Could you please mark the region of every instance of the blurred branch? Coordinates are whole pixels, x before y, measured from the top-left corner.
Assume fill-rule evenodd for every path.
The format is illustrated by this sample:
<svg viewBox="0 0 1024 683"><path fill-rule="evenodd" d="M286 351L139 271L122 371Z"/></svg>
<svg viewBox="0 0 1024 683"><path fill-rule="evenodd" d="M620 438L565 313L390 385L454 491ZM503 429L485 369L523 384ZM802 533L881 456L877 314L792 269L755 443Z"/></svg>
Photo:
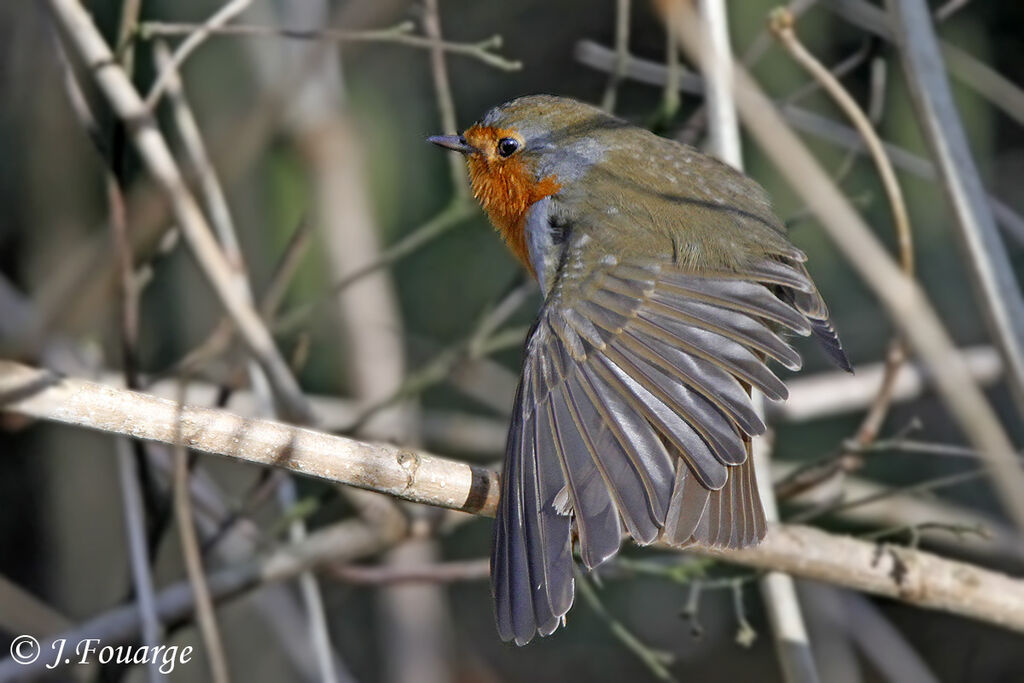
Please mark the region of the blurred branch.
<svg viewBox="0 0 1024 683"><path fill-rule="evenodd" d="M435 506L492 516L497 508L498 478L494 472L410 449L366 443L263 420L246 419L221 411L184 405L180 412L183 443L191 449L289 470L338 483L344 483ZM757 548L730 551L693 548L694 552L753 567L782 571L969 617L1024 632L1024 581L965 563L947 560L925 552L873 544L801 526L774 525L765 541ZM0 363L0 401L6 411L57 422L164 443L173 444L179 408L174 402L76 379L61 378L49 372L6 361ZM297 546L308 563L310 546L323 535L314 534ZM374 548L385 541L373 533ZM211 578L211 591L218 593L217 582ZM272 567L280 579L279 559ZM99 637L98 632L88 631L90 637Z"/></svg>
<svg viewBox="0 0 1024 683"><path fill-rule="evenodd" d="M273 326L276 333L283 334L293 331L334 297L356 282L376 271L394 263L444 234L464 220L478 211L475 203L465 199L455 199L436 215L391 246L387 247L372 261L352 271L333 284L329 290L314 301L301 304L283 313Z"/></svg>
<svg viewBox="0 0 1024 683"><path fill-rule="evenodd" d="M492 308L483 313L465 339L446 348L413 372L409 373L400 385L359 411L352 423L342 431L352 433L359 431L372 416L406 398L419 395L429 388L449 378L457 366L467 361L478 360L489 354L502 349L502 345L494 342L496 337L495 330L514 314L533 290L534 282L526 281L509 292ZM506 346L521 346L526 335L526 330L513 330L513 334L505 336L501 341Z"/></svg>
<svg viewBox="0 0 1024 683"><path fill-rule="evenodd" d="M840 371L827 371L795 379L788 383L791 397L784 403L770 403L768 413L769 417L786 422L797 423L864 409L871 404L884 373L884 363L858 365L856 376ZM982 386L990 386L1003 378L1003 366L999 354L990 346L960 349L958 355L975 382ZM892 401L899 402L914 400L936 384L931 369L916 363L904 364L895 377L892 388Z"/></svg>
<svg viewBox="0 0 1024 683"><path fill-rule="evenodd" d="M447 134L459 132L453 99L445 61L440 21L439 0L426 0L423 21L424 33L436 43L430 50L430 64L436 99L440 117L442 132ZM451 171L454 197L465 199L469 194L469 189L466 165L461 155L446 155Z"/></svg>
<svg viewBox="0 0 1024 683"><path fill-rule="evenodd" d="M941 22L945 21L969 3L970 0L947 0L945 3L935 10L934 15L936 22Z"/></svg>
<svg viewBox="0 0 1024 683"><path fill-rule="evenodd" d="M200 632L206 648L206 656L214 683L226 683L230 681L224 649L202 560L193 515L188 480L188 455L182 440L181 419L175 421L173 492L174 509L188 578L194 597ZM179 411L183 408L179 402Z"/></svg>
<svg viewBox="0 0 1024 683"><path fill-rule="evenodd" d="M673 657L672 653L653 650L628 629L625 625L613 616L604 606L590 580L583 572L576 568L575 575L575 585L579 590L580 595L601 620L605 622L612 635L640 660L643 665L659 680L678 683L678 679L668 670L667 666L672 663Z"/></svg>
<svg viewBox="0 0 1024 683"><path fill-rule="evenodd" d="M364 42L389 43L424 49L436 49L476 59L494 68L505 71L517 71L523 66L519 60L510 60L492 52L502 46L502 37L498 35L473 43L449 42L411 34L414 28L412 22L404 22L390 28L366 31L320 30L294 30L268 26L234 24L210 29L208 34L218 36L256 36L340 43L353 43ZM139 37L146 40L155 37L190 34L203 26L198 24L162 22L143 22L139 30Z"/></svg>
<svg viewBox="0 0 1024 683"><path fill-rule="evenodd" d="M631 4L630 0L616 0L615 21L615 46L616 60L615 65L609 76L602 99L602 108L609 112L614 112L616 104L618 89L625 74L629 58L630 14Z"/></svg>
<svg viewBox="0 0 1024 683"><path fill-rule="evenodd" d="M815 82L821 85L849 119L863 139L876 166L890 205L898 243L900 265L907 278L914 278L914 263L913 242L908 211L895 172L872 122L834 75L818 61L801 43L794 30L795 17L785 7L773 11L770 16L770 29L792 58L811 74ZM871 444L879 432L892 402L895 382L908 353L902 338L896 337L891 341L878 391L854 437L854 443L861 447ZM848 458L839 458L845 461L846 471L859 464L860 456L852 453Z"/></svg>
<svg viewBox="0 0 1024 683"><path fill-rule="evenodd" d="M1002 353L1006 367L1006 379L1017 402L1018 413L1024 417L1024 299L1002 240L998 232L954 102L932 26L929 7L923 0L887 1L911 96L923 135L932 153L949 202L977 299L996 345ZM1018 497L1024 497L1024 480L1017 489Z"/></svg>
<svg viewBox="0 0 1024 683"><path fill-rule="evenodd" d="M703 76L709 135L708 150L720 159L742 171L743 167L739 129L733 96L732 57L724 0L699 0L698 5L702 32L706 38L703 44L704 54L700 63ZM670 14L667 32L675 35L673 28L676 18Z"/></svg>
<svg viewBox="0 0 1024 683"><path fill-rule="evenodd" d="M401 566L387 565L365 566L351 564L333 563L324 568L332 578L348 584L370 586L375 586L402 583L450 583L468 581L486 580L489 576L489 558L443 562L411 566Z"/></svg>
<svg viewBox="0 0 1024 683"><path fill-rule="evenodd" d="M122 69L117 64L86 10L76 0L49 0L54 15L92 72L98 84L119 117L123 119L142 159L168 199L174 216L208 280L227 311L232 317L249 349L266 373L280 402L286 407L290 416L305 420L311 417L308 406L296 381L255 310L237 291L231 267L222 254L198 205L189 191L168 147L148 110Z"/></svg>
<svg viewBox="0 0 1024 683"><path fill-rule="evenodd" d="M344 521L313 533L301 542L279 548L256 558L212 571L207 577L212 597L219 604L259 588L291 579L325 562L353 560L377 553L399 541L406 533L406 529L397 527L383 530L360 521ZM136 639L140 626L137 606L132 603L112 609L65 631L40 640L43 651L56 652L61 642L76 642L88 638L98 639L105 645L115 645ZM195 609L195 594L189 581L182 581L162 589L157 596L157 608L161 620L166 623L178 622L189 617ZM23 680L26 676L46 672L47 658L41 656L31 666L9 659L0 660L0 680ZM58 668L76 660L54 662Z"/></svg>
<svg viewBox="0 0 1024 683"><path fill-rule="evenodd" d="M172 78L177 78L176 73L184 63L187 58L210 36L212 31L222 26L242 12L251 4L251 0L232 0L225 4L204 22L193 29L175 50L169 61L160 66L158 74L145 99L145 105L151 111L155 108L168 84Z"/></svg>
<svg viewBox="0 0 1024 683"><path fill-rule="evenodd" d="M996 72L987 65L957 47L939 40L938 47L947 60L950 71L963 85L974 90L1019 124L1024 126L1024 90ZM891 42L896 40L895 31L885 11L863 0L821 0L819 4L856 26ZM921 20L927 23L921 26L930 26L931 20L925 7L925 15Z"/></svg>

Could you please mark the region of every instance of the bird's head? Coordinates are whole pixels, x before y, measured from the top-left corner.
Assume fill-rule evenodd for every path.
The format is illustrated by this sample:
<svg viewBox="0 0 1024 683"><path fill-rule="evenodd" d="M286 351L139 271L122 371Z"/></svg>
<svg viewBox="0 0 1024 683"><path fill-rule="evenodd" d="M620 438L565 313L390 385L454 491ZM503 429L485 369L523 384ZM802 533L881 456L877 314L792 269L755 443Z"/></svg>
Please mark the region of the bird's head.
<svg viewBox="0 0 1024 683"><path fill-rule="evenodd" d="M528 269L532 269L526 250L523 226L527 212L533 204L547 197L558 194L581 178L588 168L599 159L604 148L598 133L627 125L596 108L570 99L541 95L518 98L495 108L460 135L435 136L428 139L432 143L466 155L473 193L507 243Z"/></svg>

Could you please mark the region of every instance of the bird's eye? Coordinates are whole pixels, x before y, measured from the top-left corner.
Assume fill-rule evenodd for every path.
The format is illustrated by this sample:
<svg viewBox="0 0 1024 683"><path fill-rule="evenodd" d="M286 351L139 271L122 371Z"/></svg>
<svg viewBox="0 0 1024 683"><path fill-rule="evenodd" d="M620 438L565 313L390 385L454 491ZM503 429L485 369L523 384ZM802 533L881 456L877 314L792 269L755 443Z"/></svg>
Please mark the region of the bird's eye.
<svg viewBox="0 0 1024 683"><path fill-rule="evenodd" d="M512 138L502 138L497 145L497 152L502 157L508 157L515 153L520 148L520 143L516 140Z"/></svg>

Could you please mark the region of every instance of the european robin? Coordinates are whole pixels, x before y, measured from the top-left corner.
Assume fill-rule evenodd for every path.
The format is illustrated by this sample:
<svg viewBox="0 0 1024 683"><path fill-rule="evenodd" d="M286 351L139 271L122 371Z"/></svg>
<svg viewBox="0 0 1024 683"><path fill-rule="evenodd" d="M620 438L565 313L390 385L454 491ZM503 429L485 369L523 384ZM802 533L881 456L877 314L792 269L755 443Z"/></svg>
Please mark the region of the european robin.
<svg viewBox="0 0 1024 683"><path fill-rule="evenodd" d="M500 637L524 645L537 633L548 636L562 623L574 597L572 534L575 527L582 564L592 569L617 553L624 528L640 545L656 541L735 548L757 544L765 536L766 524L750 457L750 439L766 431L748 396L752 386L774 401L786 398L787 388L765 363L771 358L792 370L801 367L801 357L780 335L815 335L834 362L851 369L823 301L804 266L806 256L790 242L763 189L750 178L707 155L570 99L540 95L520 98L493 109L461 135L430 137L430 142L466 155L474 194L515 256L538 281L545 300L526 344L525 359L510 426L491 559L491 580Z"/></svg>

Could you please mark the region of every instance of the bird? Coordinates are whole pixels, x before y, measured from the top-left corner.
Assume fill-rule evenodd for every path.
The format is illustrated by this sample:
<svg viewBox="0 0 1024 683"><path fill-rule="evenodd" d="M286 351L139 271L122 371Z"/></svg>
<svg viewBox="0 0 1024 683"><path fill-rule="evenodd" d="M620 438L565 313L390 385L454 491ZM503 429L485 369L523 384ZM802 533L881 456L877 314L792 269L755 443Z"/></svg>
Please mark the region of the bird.
<svg viewBox="0 0 1024 683"><path fill-rule="evenodd" d="M574 535L581 563L590 571L618 553L625 532L641 546L660 540L675 546L748 547L763 540L767 526L754 475L750 443L766 429L749 396L752 387L774 401L786 399L787 388L767 363L774 360L789 370L799 370L802 359L786 339L792 335L815 336L833 363L853 372L828 310L806 268L806 255L791 243L764 190L751 178L713 157L574 99L533 94L496 106L461 134L432 136L427 141L465 155L472 192L509 249L540 286L544 300L528 336L508 434L491 554L491 584L498 634L520 646L563 625L574 596Z"/></svg>

